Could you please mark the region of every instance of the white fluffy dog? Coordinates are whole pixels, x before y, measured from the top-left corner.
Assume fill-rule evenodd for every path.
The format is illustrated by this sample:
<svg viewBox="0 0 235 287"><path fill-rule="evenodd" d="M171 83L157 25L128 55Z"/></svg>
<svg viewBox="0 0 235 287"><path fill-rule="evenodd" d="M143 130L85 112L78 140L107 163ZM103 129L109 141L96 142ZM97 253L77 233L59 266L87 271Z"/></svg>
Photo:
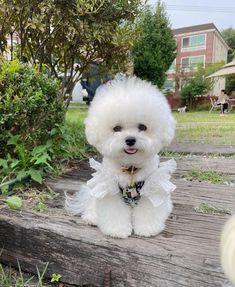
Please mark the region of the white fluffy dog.
<svg viewBox="0 0 235 287"><path fill-rule="evenodd" d="M226 223L222 233L221 244L221 257L222 265L226 275L227 275L234 285L235 283L235 215L233 215L227 223Z"/></svg>
<svg viewBox="0 0 235 287"><path fill-rule="evenodd" d="M175 122L166 99L156 87L145 81L134 77L121 80L114 80L102 87L95 96L90 107L86 121L86 135L89 143L94 146L103 156L102 164L90 159L90 165L95 171L91 180L72 197L66 196L65 209L75 214L81 214L83 220L89 224L97 225L103 233L113 237L125 238L131 235L133 230L136 235L149 236L156 235L164 229L165 222L172 210L172 203L170 194L176 187L169 181L171 173L175 170L176 164L174 159L160 164L158 154L163 147L168 145L173 138L175 129Z"/></svg>

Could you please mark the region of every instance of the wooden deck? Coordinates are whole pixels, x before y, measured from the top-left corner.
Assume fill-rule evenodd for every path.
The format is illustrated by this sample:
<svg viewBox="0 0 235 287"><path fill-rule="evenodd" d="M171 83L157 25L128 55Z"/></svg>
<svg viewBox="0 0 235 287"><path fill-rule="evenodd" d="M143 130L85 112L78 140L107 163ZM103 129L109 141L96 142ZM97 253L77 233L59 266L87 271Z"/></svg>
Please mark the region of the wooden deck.
<svg viewBox="0 0 235 287"><path fill-rule="evenodd" d="M84 225L78 216L71 217L66 214L62 207L64 190L76 191L79 187L90 175L90 171L85 164L72 171L62 178L48 181L49 186L60 193L60 197L53 201L49 210L45 212L35 214L26 206L22 212L12 211L6 208L0 209L0 241L2 250L1 261L6 263L16 265L16 257L20 261L23 268L30 272L35 272L35 266L48 262L47 276L56 273L62 274L62 281L78 286L147 287L177 287L181 286L196 287L210 287L223 286L226 279L221 269L219 255L219 243L221 230L229 215L225 214L219 215L195 213L194 208L203 203L208 203L214 206L227 208L235 213L235 186L223 184L212 184L204 182L189 181L181 177L186 175L188 170L196 167L204 169L211 169L226 173L231 182L235 182L235 159L218 159L198 157L184 157L178 159L178 168L173 180L177 187L173 195L174 210L168 221L165 231L155 237L148 238L133 236L127 239L114 239L103 235L97 228ZM104 281L111 276L111 284Z"/></svg>
<svg viewBox="0 0 235 287"><path fill-rule="evenodd" d="M166 151L170 152L174 152L184 154L189 154L206 155L210 154L225 155L227 156L235 154L235 145L208 144L202 143L201 144L197 143L185 143L187 142L180 143L182 142L178 143L173 142L170 146L166 148Z"/></svg>

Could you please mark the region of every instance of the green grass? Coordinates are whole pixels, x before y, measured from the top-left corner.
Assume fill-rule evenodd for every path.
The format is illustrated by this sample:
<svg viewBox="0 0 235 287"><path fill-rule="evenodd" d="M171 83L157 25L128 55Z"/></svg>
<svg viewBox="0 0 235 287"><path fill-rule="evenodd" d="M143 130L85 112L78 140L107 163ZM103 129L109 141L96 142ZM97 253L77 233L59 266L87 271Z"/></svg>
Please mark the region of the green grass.
<svg viewBox="0 0 235 287"><path fill-rule="evenodd" d="M0 262L0 286L3 287L48 287L49 285L43 282L45 280L43 280L48 264L45 267L43 271L40 271L36 266L37 272L37 276L29 276L29 275L22 272L19 262L18 263L18 270L15 269L11 267L7 267L3 266Z"/></svg>
<svg viewBox="0 0 235 287"><path fill-rule="evenodd" d="M176 133L174 141L180 143L192 143L215 144L229 144L227 145L235 144L235 113L230 113L223 117L217 112L210 113L207 111L195 111L197 112L177 113L173 113L173 114L177 121L177 126Z"/></svg>
<svg viewBox="0 0 235 287"><path fill-rule="evenodd" d="M71 158L81 159L85 159L90 157L94 155L96 152L94 148L88 144L87 140L86 140L84 128L83 119L81 119L76 121L74 120L67 120L65 124L65 131L64 135L66 143L66 149Z"/></svg>
<svg viewBox="0 0 235 287"><path fill-rule="evenodd" d="M225 181L226 179L224 175L223 174L213 170L204 170L194 169L189 171L188 170L188 175L187 177L193 180L203 181L207 181L211 183L221 183Z"/></svg>
<svg viewBox="0 0 235 287"><path fill-rule="evenodd" d="M66 115L66 122L75 123L79 123L83 124L85 118L87 114L87 107L86 105L78 104L73 104L69 109Z"/></svg>
<svg viewBox="0 0 235 287"><path fill-rule="evenodd" d="M230 122L231 123L235 123L235 113L234 111L227 114L224 117L220 116L220 115L219 111L209 113L209 111L193 111L191 112L182 113L174 112L173 114L178 123L196 123L194 122L201 123L205 122L203 123L209 122L214 123L212 122L221 123L226 123Z"/></svg>
<svg viewBox="0 0 235 287"><path fill-rule="evenodd" d="M177 125L175 137L174 141L178 143L191 143L214 144L229 144L227 145L235 144L235 112L231 112L224 117L221 117L218 111L210 113L207 111L193 111L195 112L178 113L174 112L173 115L177 121ZM79 104L77 104L68 110L66 117L66 123L69 125L74 125L78 124L78 128L81 129L79 134L80 138L79 142L81 142L84 150L85 146L84 138L86 137L82 136L83 130L84 120L87 114L87 106ZM75 138L78 133L74 127L70 130L74 132L73 136L75 140ZM71 145L70 148L75 149L75 153L77 148Z"/></svg>
<svg viewBox="0 0 235 287"><path fill-rule="evenodd" d="M199 206L194 208L194 210L196 213L209 214L231 214L231 211L229 209L221 207L210 205L212 204L205 203L201 203Z"/></svg>
<svg viewBox="0 0 235 287"><path fill-rule="evenodd" d="M226 122L228 123L223 123L223 125L216 123L209 124L207 125L203 124L187 125L178 125L176 130L175 141L178 142L186 142L212 144L235 144L235 123L230 124L232 123Z"/></svg>
<svg viewBox="0 0 235 287"><path fill-rule="evenodd" d="M89 145L87 141L85 136L84 125L84 120L87 114L88 107L86 105L82 104L73 104L68 110L66 115L65 130L64 135L66 143L66 149L68 152L70 156L70 158L83 159L89 158L89 157L93 156L96 152L94 148Z"/></svg>

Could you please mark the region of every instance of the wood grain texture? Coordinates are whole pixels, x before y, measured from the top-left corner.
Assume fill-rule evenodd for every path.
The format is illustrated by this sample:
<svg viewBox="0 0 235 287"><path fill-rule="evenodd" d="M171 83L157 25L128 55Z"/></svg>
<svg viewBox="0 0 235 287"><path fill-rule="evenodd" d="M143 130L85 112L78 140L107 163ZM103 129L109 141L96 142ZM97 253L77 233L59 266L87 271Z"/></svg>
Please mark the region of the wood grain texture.
<svg viewBox="0 0 235 287"><path fill-rule="evenodd" d="M193 208L203 202L207 202L219 206L229 208L234 211L235 203L235 189L224 185L193 182L189 182L178 178L173 179L178 189L173 193L174 210L167 223L166 229L160 235L150 238L139 237L134 235L127 239L116 239L105 236L95 227L85 226L78 216L68 216L63 209L63 190L75 192L83 181L79 181L79 169L65 178L54 181L48 181L49 186L62 194L57 200L51 203L51 208L45 213L36 214L25 208L22 212L11 211L6 208L0 210L0 246L3 250L1 261L15 265L17 257L23 268L35 273L35 266L49 262L47 274L58 273L62 275L62 281L79 286L105 286L105 274L110 273L113 287L149 287L153 286L162 287L177 287L181 286L196 287L218 287L223 285L225 278L220 266L219 251L219 240L222 227L229 215L215 215L194 213ZM83 173L83 179L90 177L89 170L85 176Z"/></svg>
<svg viewBox="0 0 235 287"><path fill-rule="evenodd" d="M194 170L198 170L216 171L220 173L223 173L225 177L229 180L235 181L235 159L233 158L210 158L204 157L193 156L189 157L182 157L177 159L177 169L175 174L175 178L177 176L182 176L186 175L189 171Z"/></svg>
<svg viewBox="0 0 235 287"><path fill-rule="evenodd" d="M165 149L169 152L174 152L184 154L191 154L206 155L210 154L225 155L234 155L235 153L235 145L226 145L210 144L190 143L174 143L174 142Z"/></svg>

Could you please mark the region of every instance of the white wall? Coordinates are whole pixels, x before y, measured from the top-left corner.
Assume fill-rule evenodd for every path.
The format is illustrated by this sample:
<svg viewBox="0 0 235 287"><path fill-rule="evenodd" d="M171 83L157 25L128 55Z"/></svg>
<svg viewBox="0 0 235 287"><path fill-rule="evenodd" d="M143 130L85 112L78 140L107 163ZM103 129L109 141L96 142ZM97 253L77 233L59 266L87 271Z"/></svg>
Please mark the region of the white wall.
<svg viewBox="0 0 235 287"><path fill-rule="evenodd" d="M81 82L77 82L73 90L72 95L72 102L81 102L83 101L82 97L83 99L82 91L82 87L80 83Z"/></svg>

